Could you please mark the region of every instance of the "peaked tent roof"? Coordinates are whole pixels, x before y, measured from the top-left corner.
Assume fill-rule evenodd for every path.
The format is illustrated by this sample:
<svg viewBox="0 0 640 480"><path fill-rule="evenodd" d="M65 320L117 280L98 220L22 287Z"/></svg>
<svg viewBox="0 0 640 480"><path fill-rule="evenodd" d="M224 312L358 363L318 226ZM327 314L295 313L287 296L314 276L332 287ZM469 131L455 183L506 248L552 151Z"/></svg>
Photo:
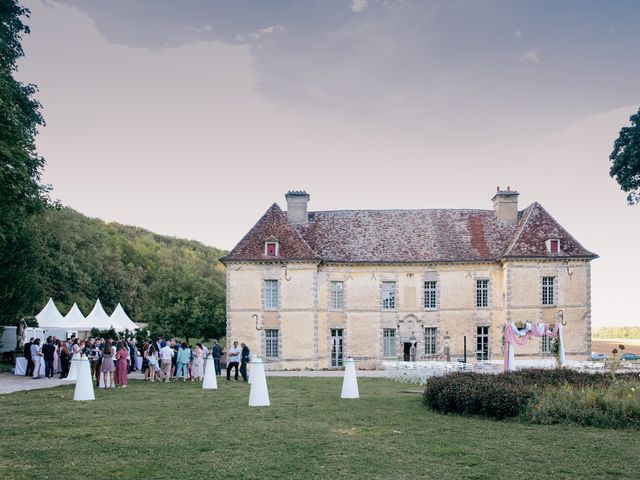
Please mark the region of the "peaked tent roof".
<svg viewBox="0 0 640 480"><path fill-rule="evenodd" d="M290 222L278 205L274 203L229 254L221 258L220 261L231 260L272 260L310 260L319 261L320 257L315 253ZM279 256L265 258L264 241L275 239L279 242Z"/></svg>
<svg viewBox="0 0 640 480"><path fill-rule="evenodd" d="M39 327L64 327L66 326L64 318L55 305L51 297L45 306L36 316L38 323Z"/></svg>
<svg viewBox="0 0 640 480"><path fill-rule="evenodd" d="M493 210L443 209L411 210L354 210L309 212L307 224L293 226L277 204L273 204L256 224L229 254L220 261L239 261L308 260L353 263L404 263L492 261L498 261L505 258L571 258L597 258L595 254L587 250L536 202L519 213L516 224L499 220ZM276 238L280 245L278 257L265 257L264 242ZM547 239L560 239L562 252L556 254L546 251Z"/></svg>
<svg viewBox="0 0 640 480"><path fill-rule="evenodd" d="M84 316L75 302L71 308L64 318L65 324L68 328L74 328L85 320Z"/></svg>
<svg viewBox="0 0 640 480"><path fill-rule="evenodd" d="M139 328L128 316L125 312L120 303L116 307L110 318L113 325L116 330L122 330L127 329L132 331Z"/></svg>
<svg viewBox="0 0 640 480"><path fill-rule="evenodd" d="M80 330L89 330L93 328L104 329L108 329L112 327L112 322L110 318L106 313L103 308L99 299L98 299L94 307L84 320L84 321L74 327Z"/></svg>

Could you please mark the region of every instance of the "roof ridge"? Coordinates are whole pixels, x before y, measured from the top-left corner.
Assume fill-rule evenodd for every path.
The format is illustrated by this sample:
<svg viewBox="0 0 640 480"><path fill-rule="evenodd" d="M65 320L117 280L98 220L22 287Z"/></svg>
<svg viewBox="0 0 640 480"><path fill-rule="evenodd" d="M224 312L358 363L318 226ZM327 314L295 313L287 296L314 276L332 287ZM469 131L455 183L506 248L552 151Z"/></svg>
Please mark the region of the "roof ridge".
<svg viewBox="0 0 640 480"><path fill-rule="evenodd" d="M494 209L484 209L462 208L417 208L415 209L350 209L328 210L309 211L310 214L321 213L357 212L416 212L439 211L454 212L452 211L469 212L480 212L493 213Z"/></svg>
<svg viewBox="0 0 640 480"><path fill-rule="evenodd" d="M502 256L506 256L512 249L520 237L523 231L525 226L529 220L532 211L534 206L542 206L538 202L534 202L531 204L522 211L526 217L520 220L522 224L517 229L515 236Z"/></svg>

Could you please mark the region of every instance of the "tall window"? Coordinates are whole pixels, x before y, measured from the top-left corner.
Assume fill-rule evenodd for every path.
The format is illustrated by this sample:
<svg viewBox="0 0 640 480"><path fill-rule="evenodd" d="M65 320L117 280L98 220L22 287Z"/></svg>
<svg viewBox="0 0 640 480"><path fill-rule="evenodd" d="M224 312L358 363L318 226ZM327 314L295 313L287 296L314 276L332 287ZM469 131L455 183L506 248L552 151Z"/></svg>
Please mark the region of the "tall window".
<svg viewBox="0 0 640 480"><path fill-rule="evenodd" d="M555 277L542 277L542 305L555 305L554 293L555 281Z"/></svg>
<svg viewBox="0 0 640 480"><path fill-rule="evenodd" d="M489 280L485 279L480 280L476 280L476 307L480 308L484 308L488 307L489 287Z"/></svg>
<svg viewBox="0 0 640 480"><path fill-rule="evenodd" d="M331 339L331 367L343 367L343 348L344 344L343 329L330 329Z"/></svg>
<svg viewBox="0 0 640 480"><path fill-rule="evenodd" d="M395 282L382 282L382 309L396 309L396 294L395 290L396 284Z"/></svg>
<svg viewBox="0 0 640 480"><path fill-rule="evenodd" d="M266 346L265 353L267 358L279 358L279 329L266 329L265 332Z"/></svg>
<svg viewBox="0 0 640 480"><path fill-rule="evenodd" d="M264 309L278 309L278 280L264 280Z"/></svg>
<svg viewBox="0 0 640 480"><path fill-rule="evenodd" d="M437 327L425 327L425 355L437 355Z"/></svg>
<svg viewBox="0 0 640 480"><path fill-rule="evenodd" d="M340 310L344 309L344 282L340 281L331 281L330 284L330 309L336 310Z"/></svg>
<svg viewBox="0 0 640 480"><path fill-rule="evenodd" d="M436 308L437 282L435 281L424 281L424 308L429 309L434 309Z"/></svg>
<svg viewBox="0 0 640 480"><path fill-rule="evenodd" d="M541 347L542 353L552 353L553 347L553 338L546 335L544 335L541 339Z"/></svg>
<svg viewBox="0 0 640 480"><path fill-rule="evenodd" d="M476 360L489 360L489 326L477 326L476 343Z"/></svg>
<svg viewBox="0 0 640 480"><path fill-rule="evenodd" d="M383 331L383 355L386 357L396 357L396 330L392 328L384 328Z"/></svg>

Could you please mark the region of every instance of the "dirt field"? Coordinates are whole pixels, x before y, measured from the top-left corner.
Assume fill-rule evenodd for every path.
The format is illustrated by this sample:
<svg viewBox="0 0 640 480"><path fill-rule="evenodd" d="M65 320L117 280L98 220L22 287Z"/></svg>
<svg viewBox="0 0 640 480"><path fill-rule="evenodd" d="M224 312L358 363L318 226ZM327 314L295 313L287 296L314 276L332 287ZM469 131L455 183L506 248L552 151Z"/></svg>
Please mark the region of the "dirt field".
<svg viewBox="0 0 640 480"><path fill-rule="evenodd" d="M623 353L635 353L640 354L640 340L636 339L592 339L592 351L598 353L611 354L612 349L617 348L621 344L625 346L625 349Z"/></svg>

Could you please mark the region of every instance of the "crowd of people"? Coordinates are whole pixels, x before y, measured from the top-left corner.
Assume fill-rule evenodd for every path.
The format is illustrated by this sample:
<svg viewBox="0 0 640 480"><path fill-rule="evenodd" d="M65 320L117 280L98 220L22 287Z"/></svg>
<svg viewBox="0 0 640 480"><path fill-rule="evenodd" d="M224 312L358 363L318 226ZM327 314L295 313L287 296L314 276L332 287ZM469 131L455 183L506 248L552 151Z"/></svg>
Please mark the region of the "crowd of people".
<svg viewBox="0 0 640 480"><path fill-rule="evenodd" d="M89 360L93 379L97 386L105 388L126 387L128 383L128 373L136 370L136 359L139 354L135 339L114 341L102 338L91 338L83 340L73 336L65 340L49 336L42 346L39 338L33 338L24 345L24 355L27 361L26 376L31 376L35 379L40 378L41 362L44 362L45 378L50 378L59 373L61 380L69 375L71 362L84 357ZM222 374L222 357L227 354L226 379L231 380L231 372L235 370L234 379L239 381L239 372L244 381L248 381L247 366L250 360L250 348L244 343L233 342L233 347L226 352L215 339L210 351L204 344L199 342L192 346L175 338L166 339L161 336L154 341L145 341L141 348L141 367L145 380L150 382L193 381L200 381L204 379L205 360L211 355L217 377Z"/></svg>

